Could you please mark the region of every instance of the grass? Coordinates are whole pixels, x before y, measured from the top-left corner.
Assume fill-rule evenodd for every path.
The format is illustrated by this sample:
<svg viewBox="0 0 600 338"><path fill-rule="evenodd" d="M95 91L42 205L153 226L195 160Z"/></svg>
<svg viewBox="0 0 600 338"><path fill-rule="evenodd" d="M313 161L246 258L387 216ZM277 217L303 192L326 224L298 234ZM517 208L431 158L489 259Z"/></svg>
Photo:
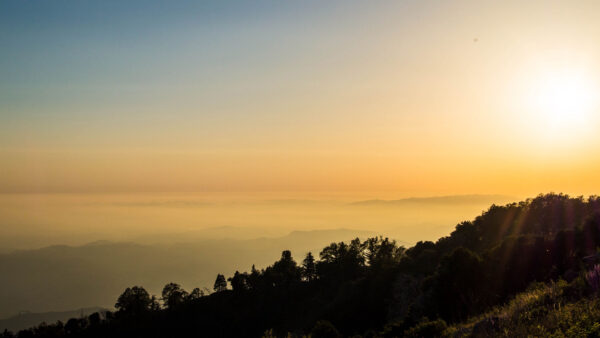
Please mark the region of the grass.
<svg viewBox="0 0 600 338"><path fill-rule="evenodd" d="M589 286L584 277L579 277L569 284L562 280L548 284L534 284L526 291L519 294L504 306L497 307L482 315L460 324L449 327L445 332L446 336L463 337L541 337L600 337L600 300L595 292L591 292Z"/></svg>

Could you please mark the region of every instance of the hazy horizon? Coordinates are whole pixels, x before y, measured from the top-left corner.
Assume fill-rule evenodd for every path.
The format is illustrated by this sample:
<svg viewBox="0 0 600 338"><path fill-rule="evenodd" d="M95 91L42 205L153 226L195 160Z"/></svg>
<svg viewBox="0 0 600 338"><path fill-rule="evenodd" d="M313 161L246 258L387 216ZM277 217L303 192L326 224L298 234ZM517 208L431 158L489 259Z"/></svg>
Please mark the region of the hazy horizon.
<svg viewBox="0 0 600 338"><path fill-rule="evenodd" d="M3 222L9 226L0 228L0 243L4 250L37 248L50 245L80 245L100 240L127 241L145 243L214 238L248 239L262 237L280 237L294 231L333 229L351 229L370 232L391 237L403 243L413 243L419 240L434 240L450 231L458 222L471 219L480 214L493 203L500 204L516 201L516 197L497 195L466 195L396 199L392 198L383 199L373 198L382 194L338 195L328 193L312 194L312 199L297 195L265 194L238 194L226 193L216 194L196 193L178 194L139 194L0 194L0 208Z"/></svg>
<svg viewBox="0 0 600 338"><path fill-rule="evenodd" d="M310 250L318 261L321 250L328 245L358 237L384 236L396 242L367 240L352 259L355 275L342 283L329 273L322 276L348 293L324 303L310 303L317 309L341 307L360 286L372 285L374 289L356 299L370 299L372 294L398 295L395 277L401 261L417 283L450 274L436 268L453 249L467 248L494 264L484 249L494 248L509 236L537 234L547 241L559 230L575 231L595 213L597 201L565 198L600 195L600 0L547 1L311 0L295 1L93 0L1 0L0 13L0 319L25 309L36 312L71 311L85 307L112 307L117 296L132 285L142 285L156 295L167 282L178 282L186 288L211 287L218 273L228 277L256 266L267 267L281 256L281 286L292 280L312 285L318 269L297 267ZM547 234L536 227L548 219L527 209L535 197L550 205L548 218L560 223ZM484 225L472 221L493 206L527 200L517 207L493 208ZM365 283L361 274L368 270L383 275ZM314 293L315 298L333 296L335 287ZM382 249L381 265L366 262ZM346 279L346 258L339 259L340 275ZM406 248L439 238L420 246L409 259ZM269 287L276 285L269 272L262 275ZM433 296L414 291L419 303ZM346 257L345 245L338 245L338 257ZM223 277L214 291L225 291ZM497 299L497 289L485 297ZM307 319L302 331L315 323ZM517 232L526 223L528 232Z"/></svg>
<svg viewBox="0 0 600 338"><path fill-rule="evenodd" d="M188 289L210 287L217 273L231 274L249 269L252 264L260 269L267 266L284 250L290 250L298 260L311 250L317 257L322 247L332 242L347 241L356 237L388 236L404 247L410 247L418 241L435 240L450 234L458 223L473 219L494 204L504 204L517 201L514 197L498 195L466 195L408 198L376 199L380 194L341 195L312 193L313 199L303 199L291 195L278 199L279 194L189 194L0 194L0 212L5 223L13 226L0 228L0 268L12 271L11 277L0 281L0 320L25 310L35 313L58 311L72 311L79 308L98 306L112 309L112 301L123 288L132 284L142 284L152 293L159 294L162 286L173 280ZM49 266L54 273L47 274Z"/></svg>

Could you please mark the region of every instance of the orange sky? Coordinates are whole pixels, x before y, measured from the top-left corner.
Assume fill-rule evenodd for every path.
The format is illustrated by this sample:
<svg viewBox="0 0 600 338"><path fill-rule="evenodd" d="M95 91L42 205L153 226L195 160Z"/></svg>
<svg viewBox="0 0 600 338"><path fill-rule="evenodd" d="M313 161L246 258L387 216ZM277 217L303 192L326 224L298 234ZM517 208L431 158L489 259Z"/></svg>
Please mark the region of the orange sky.
<svg viewBox="0 0 600 338"><path fill-rule="evenodd" d="M598 2L521 2L483 3L479 1L435 2L379 2L371 6L355 3L323 6L308 1L302 9L289 4L250 13L223 8L214 9L221 20L202 20L204 13L191 7L159 19L149 28L151 9L141 10L139 22L131 22L132 9L124 8L112 23L117 31L105 30L107 22L84 22L57 10L47 15L61 20L40 20L43 33L25 30L5 33L0 38L18 58L3 57L0 68L7 76L0 83L0 192L276 191L379 191L404 196L479 193L500 193L526 196L549 191L585 194L600 192L598 81L600 73L600 23Z"/></svg>

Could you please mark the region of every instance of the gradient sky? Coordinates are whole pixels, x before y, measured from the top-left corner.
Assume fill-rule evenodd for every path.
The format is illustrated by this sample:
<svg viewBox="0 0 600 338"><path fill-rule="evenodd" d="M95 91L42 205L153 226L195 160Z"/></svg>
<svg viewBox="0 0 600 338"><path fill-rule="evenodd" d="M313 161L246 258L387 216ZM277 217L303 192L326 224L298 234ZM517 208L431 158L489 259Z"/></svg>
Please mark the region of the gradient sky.
<svg viewBox="0 0 600 338"><path fill-rule="evenodd" d="M600 192L600 122L597 98L600 75L600 2L592 1L224 1L5 0L0 2L0 192L276 191L392 191L399 196L474 193L534 194L550 190L586 194ZM554 100L568 92L566 101Z"/></svg>

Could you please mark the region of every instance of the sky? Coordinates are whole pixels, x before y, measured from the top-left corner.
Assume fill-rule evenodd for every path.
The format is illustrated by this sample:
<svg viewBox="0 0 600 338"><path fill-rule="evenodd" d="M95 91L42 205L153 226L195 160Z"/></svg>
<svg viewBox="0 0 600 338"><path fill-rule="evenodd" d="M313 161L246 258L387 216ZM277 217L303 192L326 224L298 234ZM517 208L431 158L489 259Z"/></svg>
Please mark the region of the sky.
<svg viewBox="0 0 600 338"><path fill-rule="evenodd" d="M552 191L591 195L600 192L600 133L599 86L600 76L600 4L596 1L217 1L7 0L0 2L0 193L252 192L375 191L400 197L458 194L496 194L529 195Z"/></svg>

